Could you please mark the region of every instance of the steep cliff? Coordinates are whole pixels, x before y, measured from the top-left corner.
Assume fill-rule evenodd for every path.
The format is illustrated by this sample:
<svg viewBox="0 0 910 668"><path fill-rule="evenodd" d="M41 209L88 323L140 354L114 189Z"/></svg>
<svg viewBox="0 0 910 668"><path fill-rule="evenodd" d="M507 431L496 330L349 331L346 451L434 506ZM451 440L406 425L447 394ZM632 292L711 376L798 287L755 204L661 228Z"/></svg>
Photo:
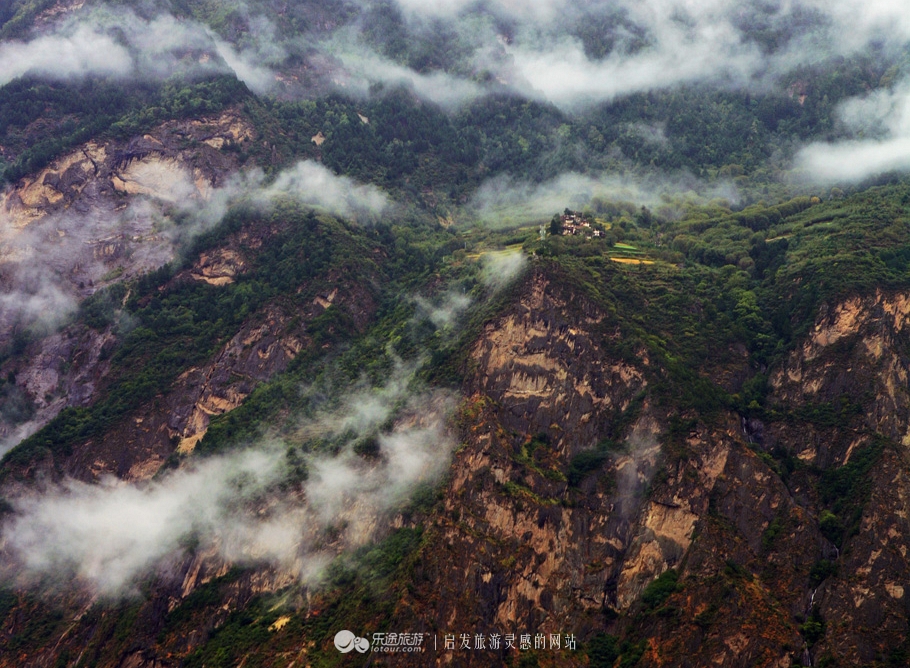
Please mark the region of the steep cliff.
<svg viewBox="0 0 910 668"><path fill-rule="evenodd" d="M54 331L78 310L80 302L101 288L132 280L173 260L179 243L206 228L204 213L200 219L191 216L222 205L211 198L238 169L238 157L225 147L238 147L252 138L252 128L235 113L227 113L215 118L169 123L130 141L89 142L7 189L0 198L0 286L6 295L0 310L0 349L15 348L20 359L0 365L4 377L15 378L15 388L26 410L0 417L0 438L12 445L41 427L67 406L85 406L96 399L100 379L107 373L104 359L113 347L111 331L89 329L79 322ZM231 258L201 257L197 280L219 283L230 277ZM183 217L183 226L172 222Z"/></svg>
<svg viewBox="0 0 910 668"><path fill-rule="evenodd" d="M588 638L607 631L625 642L622 657L641 656L639 665L855 665L900 659L908 622L902 583L906 577L906 457L902 445L906 391L905 295L881 293L850 299L822 311L809 336L770 375L769 409L750 419L724 411L707 420L680 414L649 396L647 377L654 375L645 355L633 366L609 357L593 342L611 330L608 317L543 274L536 274L518 304L487 327L472 351L472 369L460 418L466 443L454 461L443 508L432 518L431 535L413 576L420 585L402 601L393 626L416 626L437 633L575 633ZM490 653L447 653L438 660L462 665L489 665ZM572 660L540 653L540 660L566 665Z"/></svg>
<svg viewBox="0 0 910 668"><path fill-rule="evenodd" d="M905 141L907 23L898 3L819 3L677 2L671 12L649 12L612 2L553 3L290 0L3 0L0 14L0 667L212 668L451 665L509 667L910 666L910 480L910 187L894 149ZM401 652L403 634L425 652Z"/></svg>
<svg viewBox="0 0 910 668"><path fill-rule="evenodd" d="M365 571L335 572L325 587L300 588L294 575L267 569L232 571L227 563L203 552L184 561L172 578L153 585L146 603L128 609L147 627L130 646L96 601L65 599L53 605L20 597L5 637L22 638L26 610L34 609L52 643L27 660L49 666L61 656L75 657L79 647L92 647L101 665L170 666L221 647L230 655L279 666L292 661L340 661L330 642L338 624L425 632L441 639L447 634L574 634L581 647L573 652L519 651L544 665L728 666L881 665L902 661L907 627L907 464L899 416L908 408L902 385L907 372L904 294L880 291L822 308L807 337L770 370L765 404L744 415L725 407L699 415L655 390L667 377L654 355L638 343L619 356L620 319L554 264L542 263L532 270L466 347L461 403L454 418L462 442L437 501L389 518L385 533L392 542L373 554L399 554L379 583ZM276 339L268 332L287 331L280 310L266 308L202 366L183 373L162 400L168 410L143 409L118 428L127 440L131 433L162 433L161 459L170 448L188 452L210 417L243 402L248 385L284 368L298 346L308 346L306 332ZM502 648L496 651L437 651L420 659L447 665L509 665L516 652ZM71 472L106 466L100 444L86 443L68 461ZM129 479L151 475L160 464L122 459L110 472ZM349 298L342 288L315 296L313 309ZM373 664L414 665L413 656L372 657ZM254 636L236 636L243 610ZM9 666L25 655L5 653ZM729 364L738 365L739 353L731 348ZM136 443L122 452L143 451Z"/></svg>

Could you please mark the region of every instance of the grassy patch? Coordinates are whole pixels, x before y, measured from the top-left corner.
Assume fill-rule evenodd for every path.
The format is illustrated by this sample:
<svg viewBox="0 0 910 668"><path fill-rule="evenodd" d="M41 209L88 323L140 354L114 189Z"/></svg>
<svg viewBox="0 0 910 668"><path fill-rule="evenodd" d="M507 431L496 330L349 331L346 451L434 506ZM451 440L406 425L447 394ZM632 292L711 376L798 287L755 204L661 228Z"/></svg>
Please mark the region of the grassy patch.
<svg viewBox="0 0 910 668"><path fill-rule="evenodd" d="M668 569L647 585L643 591L640 599L643 606L642 612L654 611L661 607L672 594L680 591L681 587L678 580L678 572L674 569Z"/></svg>
<svg viewBox="0 0 910 668"><path fill-rule="evenodd" d="M878 438L871 443L854 451L849 462L841 467L824 471L818 483L818 489L821 501L825 506L820 515L819 522L823 534L837 546L842 547L845 540L858 532L863 510L871 492L870 472L880 459L885 446L885 440Z"/></svg>
<svg viewBox="0 0 910 668"><path fill-rule="evenodd" d="M589 475L603 468L610 458L611 454L621 449L622 445L610 440L602 440L594 448L580 452L573 457L570 461L566 478L569 486L577 488L582 481Z"/></svg>
<svg viewBox="0 0 910 668"><path fill-rule="evenodd" d="M560 504L558 499L541 497L529 488L519 483L511 481L507 481L501 485L505 494L515 499L523 499L542 506L552 506Z"/></svg>

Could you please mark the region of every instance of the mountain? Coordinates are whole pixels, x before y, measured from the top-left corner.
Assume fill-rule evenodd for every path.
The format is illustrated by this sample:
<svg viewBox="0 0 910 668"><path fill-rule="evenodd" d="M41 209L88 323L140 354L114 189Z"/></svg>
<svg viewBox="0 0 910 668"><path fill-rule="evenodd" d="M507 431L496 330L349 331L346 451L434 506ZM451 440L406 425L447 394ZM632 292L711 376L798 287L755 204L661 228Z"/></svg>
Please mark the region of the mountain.
<svg viewBox="0 0 910 668"><path fill-rule="evenodd" d="M208 1L16 0L0 8L0 574L0 666L76 667L423 665L506 666L899 666L908 664L910 437L910 183L906 179L907 14L889 3L591 2L479 3Z"/></svg>

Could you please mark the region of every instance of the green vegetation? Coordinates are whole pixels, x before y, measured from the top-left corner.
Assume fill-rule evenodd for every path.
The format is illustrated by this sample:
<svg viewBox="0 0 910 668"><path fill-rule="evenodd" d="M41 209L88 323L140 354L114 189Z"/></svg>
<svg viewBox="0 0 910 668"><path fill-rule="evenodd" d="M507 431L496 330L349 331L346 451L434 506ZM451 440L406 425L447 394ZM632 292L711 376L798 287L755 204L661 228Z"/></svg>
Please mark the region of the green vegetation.
<svg viewBox="0 0 910 668"><path fill-rule="evenodd" d="M819 520L822 533L838 547L842 547L845 540L857 533L864 508L871 490L871 471L880 459L886 444L884 439L877 439L873 443L857 448L853 453L848 463L838 468L827 469L821 475L818 485L819 495L826 509L821 512Z"/></svg>
<svg viewBox="0 0 910 668"><path fill-rule="evenodd" d="M825 623L817 606L813 606L808 619L800 625L799 630L805 640L808 647L812 647L824 636L825 630Z"/></svg>
<svg viewBox="0 0 910 668"><path fill-rule="evenodd" d="M23 77L0 88L0 142L11 147L15 157L3 174L9 182L41 168L63 152L89 139L134 136L166 120L213 113L239 103L264 141L253 144L242 155L273 171L305 157L320 157L327 166L340 173L380 185L441 215L464 203L485 178L501 173L541 181L569 171L587 173L631 168L645 177L657 163L665 170L688 169L710 181L734 178L752 206L734 214L735 221L749 229L766 229L792 210L763 206L757 197L782 199L786 190L777 183L778 175L767 167L768 157L777 152L791 153L793 141L811 139L841 100L879 83L884 65L870 61L849 69L851 76L831 79L812 72L813 105L799 105L786 95L771 95L758 101L746 93L693 90L634 95L572 116L550 105L506 95L481 98L453 114L419 100L407 88L388 88L365 100L332 95L304 102L252 97L243 84L227 75L196 82L177 78L160 84L121 83L92 78L79 83L47 83ZM185 12L230 33L241 19L236 13L190 2ZM623 221L646 228L651 222L651 212L626 207ZM648 142L634 129L649 125L665 128L666 142ZM36 138L32 122L38 115L55 130ZM720 262L724 251L707 245L701 251L708 263ZM31 16L41 2L24 3L17 16ZM592 202L595 210L616 211L616 203ZM623 229L617 222L609 237L620 242ZM320 131L327 141L319 148L310 139ZM10 19L0 32L13 30L18 19ZM701 212L700 221L711 224L710 213ZM412 36L403 42L413 48Z"/></svg>
<svg viewBox="0 0 910 668"><path fill-rule="evenodd" d="M712 602L705 610L698 614L693 618L693 622L704 631L710 628L718 618L719 606L716 602Z"/></svg>
<svg viewBox="0 0 910 668"><path fill-rule="evenodd" d="M770 523L763 533L761 542L763 551L767 552L771 550L775 541L778 537L785 529L788 522L788 516L779 512Z"/></svg>
<svg viewBox="0 0 910 668"><path fill-rule="evenodd" d="M611 452L615 452L623 446L610 440L602 440L594 448L580 452L573 457L570 461L567 476L567 480L570 487L578 487L582 480L595 471L601 469L610 457Z"/></svg>
<svg viewBox="0 0 910 668"><path fill-rule="evenodd" d="M608 242L559 236L525 244L531 252L557 263L575 285L579 285L617 320L622 334L609 345L618 357L632 360L643 350L666 372L650 380L656 395L680 410L693 410L705 420L721 407L769 419L792 419L827 427L850 427L861 416L864 397L843 396L838 405L805 405L790 415L764 405L768 379L761 369L780 362L809 328L822 304L879 288L907 287L909 249L905 247L910 224L906 203L910 200L910 188L904 184L873 188L853 197L822 202L801 197L775 206L752 205L745 214L716 206L700 207L678 203L686 211L678 221L653 216L646 227L625 218L625 227L612 226L623 234L623 243L656 259L654 265L620 265L611 261ZM738 391L723 390L707 378L712 368L725 366L737 345L748 349L750 375ZM616 224L627 215L618 208L612 213ZM756 217L769 220L768 226L755 224Z"/></svg>
<svg viewBox="0 0 910 668"><path fill-rule="evenodd" d="M544 507L558 505L559 501L553 498L548 498L542 497L526 486L512 481L507 481L501 485L504 493L519 501L524 500L529 501L538 506Z"/></svg>
<svg viewBox="0 0 910 668"><path fill-rule="evenodd" d="M388 594L397 590L411 573L414 560L423 543L423 531L419 529L399 529L375 545L366 546L333 562L327 570L328 588L311 599L310 615L302 615L286 603L300 593L296 587L268 596L255 597L230 614L215 628L208 627L205 641L186 658L184 666L236 666L242 659L246 665L257 665L270 650L300 652L300 638L315 640L315 646L310 649L310 659L317 665L334 665L341 657L331 644L332 637L341 628L381 629L393 612L396 599ZM190 626L202 624L236 594L235 584L246 575L243 570L235 569L226 575L201 586L169 613L156 642L163 648L179 647L180 633Z"/></svg>
<svg viewBox="0 0 910 668"><path fill-rule="evenodd" d="M307 619L303 627L306 636L316 641L316 654L321 655L323 647L328 647L328 658L337 660L338 655L330 641L339 628L359 628L379 631L394 630L386 628L395 608L397 597L414 577L414 569L421 550L425 547L422 528L397 530L377 544L363 547L349 557L338 558L328 569L330 588L318 603L321 614Z"/></svg>
<svg viewBox="0 0 910 668"><path fill-rule="evenodd" d="M16 157L2 172L2 181L12 182L41 169L63 153L91 139L129 138L147 131L167 120L188 118L216 112L241 101L250 94L244 85L234 77L219 76L203 81L193 81L176 78L159 85L89 79L75 83L53 83L27 78L20 78L0 88L0 143L12 150ZM36 129L33 124L39 117L45 128L42 132Z"/></svg>
<svg viewBox="0 0 910 668"><path fill-rule="evenodd" d="M159 642L163 642L167 635L192 620L195 614L206 609L218 606L226 595L229 585L237 581L242 574L241 569L235 568L226 574L210 581L198 587L167 615L165 623L159 636Z"/></svg>
<svg viewBox="0 0 910 668"><path fill-rule="evenodd" d="M750 581L753 579L753 575L748 569L732 560L728 559L725 563L724 570L724 575L732 580L739 580Z"/></svg>
<svg viewBox="0 0 910 668"><path fill-rule="evenodd" d="M632 668L638 664L645 652L648 645L646 640L641 640L635 643L625 639L620 646L620 660L617 668Z"/></svg>
<svg viewBox="0 0 910 668"><path fill-rule="evenodd" d="M206 643L187 656L182 665L188 668L200 668L204 666L212 668L231 668L240 664L247 654L268 643L271 635L269 628L280 616L279 612L267 609L267 602L262 599L255 599L241 610L236 610L230 613L224 623L211 633Z"/></svg>
<svg viewBox="0 0 910 668"><path fill-rule="evenodd" d="M67 456L86 441L110 438L142 410L158 407L184 371L205 364L232 338L276 310L304 345L285 371L256 386L240 407L213 419L194 456L210 456L269 435L282 443L290 470L282 490L308 479L307 452L335 452L346 437L301 435L299 423L317 411L342 405L344 387L381 384L400 363L417 368L412 383L459 388L472 373L471 347L485 326L515 300L517 286L496 291L484 282L482 264L504 248L522 248L557 290L565 287L567 307L581 322L589 305L607 316L589 327L599 350L642 371L647 389L626 412L613 415L600 443L562 463L545 434L514 434L513 462L546 480L547 497L511 479L496 489L519 502L544 507L575 503L605 469L646 399L668 427L662 450L670 465L690 458L689 435L707 425L729 428L731 417L756 418L765 424L871 437L843 466L822 471L781 448L753 452L786 483L816 483L821 533L840 548L857 532L876 464L889 445L862 428L868 397L844 394L836 402L779 406L770 401L769 377L810 329L820 310L848 296L910 287L910 184L896 179L849 194L794 185L785 170L797 146L842 135L834 109L848 97L889 88L887 59L874 54L802 69L780 78L778 93L686 86L634 94L569 112L547 103L496 92L449 111L420 99L407 85L375 86L366 96L255 96L233 75L126 82L89 77L56 83L28 75L0 87L0 170L6 183L31 175L88 140L128 140L166 122L232 110L253 125L255 140L225 147L244 166L262 168L269 177L302 158L317 160L338 174L380 186L397 202L393 213L369 228L282 202L269 212L242 205L184 249L182 258L145 276L99 290L80 305L75 321L115 337L102 353L111 366L95 403L66 410L0 460L0 475L63 475ZM339 627L383 628L413 581L424 576L418 560L427 540L419 522L439 504L439 489L427 487L403 511L406 528L331 564L326 590L312 596L312 616L290 613L286 636L313 642L313 665L336 665L342 658L326 648ZM236 601L240 570L201 586L159 619L158 644L190 666L264 665L263 648L293 643L272 627L298 592ZM661 176L691 174L705 191L734 184L739 196L707 202L691 193L655 195L648 207L590 192L585 184L564 203L596 223L603 238L562 237L559 213L551 219L525 199L486 207L484 184L536 186L567 173L595 176L618 173L659 193ZM376 52L425 74L456 72L485 85L493 75L465 66L462 37L435 24L414 35L392 2L364 9L361 38ZM641 628L675 623L680 612L667 601L684 586L672 568L646 586L639 611L589 638L585 650L592 666L634 666L648 647ZM92 606L84 619L100 640L87 646L79 665L102 664L146 623L135 604ZM172 10L242 44L250 27L245 10L222 2L172 1ZM211 286L186 275L200 252L228 244L241 248L246 266L230 285ZM645 48L648 39L618 17L573 29L589 55L608 57L620 29L631 32L626 48ZM32 650L66 635L61 615L39 612L20 622L5 646L12 652ZM52 0L15 0L0 7L0 39L21 38ZM0 384L0 416L12 423L26 422L37 410L11 376ZM289 3L275 31L305 44L320 28L303 3ZM471 300L464 314L443 325L420 316L423 303L441 304L449 292ZM717 580L730 590L751 586L755 564L727 561ZM329 282L354 294L304 322L304 314ZM778 547L792 519L780 514L761 535L761 558ZM799 628L810 648L822 638L826 624L816 608ZM377 459L382 428L357 440L353 451L366 462ZM0 616L41 606L1 589ZM3 360L21 356L38 332L15 331ZM354 6L328 1L323 9L341 26L358 16ZM812 587L837 574L837 563L819 559L808 574ZM717 624L722 606L712 601L693 621L705 633ZM180 630L198 626L206 639L188 655ZM835 358L852 354L847 339L825 353ZM120 266L102 276L105 283L131 275ZM764 33L755 39L766 49L780 37ZM75 654L63 652L57 663L77 662ZM32 465L41 460L57 465L53 472ZM496 558L511 570L515 555ZM720 522L715 503L707 520ZM651 485L668 479L667 467ZM0 499L0 515L12 507Z"/></svg>
<svg viewBox="0 0 910 668"><path fill-rule="evenodd" d="M7 616L13 609L17 603L17 598L13 590L3 587L0 590L0 620L5 620Z"/></svg>
<svg viewBox="0 0 910 668"><path fill-rule="evenodd" d="M0 7L0 39L21 38L30 28L34 19L37 15L53 6L56 0L11 0Z"/></svg>
<svg viewBox="0 0 910 668"><path fill-rule="evenodd" d="M203 456L254 439L266 429L284 440L300 481L307 476L300 451L337 445L296 438L294 425L316 407L312 399L338 401L336 389L364 377L371 383L383 382L397 358L407 361L425 360L420 382L459 383L468 367L467 351L484 325L515 297L509 289L492 295L479 277L483 254L518 239L555 281L580 287L584 297L609 314L597 341L611 356L634 363L649 357L649 394L671 410L667 451L685 458L685 439L691 431L726 410L825 429L855 428L864 397L844 397L837 405L809 404L789 412L768 403L768 366L784 358L824 302L868 288L863 272L833 272L845 256L866 251L879 258L880 280L897 288L906 279L900 253L885 253L888 242L907 226L902 202L910 190L895 184L840 201L797 206L765 230L754 230L731 215L701 229L695 207L680 222L653 217L647 227L628 222L621 242L662 261L648 266L617 265L607 241L536 237L534 230L462 233L415 221L365 228L283 205L268 215L238 208L215 230L198 239L183 260L126 285L113 285L85 302L77 317L88 326L118 332L108 391L95 406L68 410L5 457L6 473L49 453L60 455L85 438L104 436L132 411L166 391L183 368L206 360L268 303L293 311L310 302L325 276L338 271L369 290L377 309L359 326L337 305L304 326L311 341L284 373L257 387L241 407L214 419L198 450ZM408 531L331 568L331 591L356 591L353 603L333 601L318 619L292 621L306 637L328 639L341 619L376 627L391 616L393 603L420 548L423 534ZM817 473L823 533L839 546L855 531L868 493L868 475L885 445L877 441L855 451L846 467ZM515 461L553 482L563 482L576 490L606 464L640 405L640 396L627 412L614 417L609 438L575 456L563 473L551 460L552 451L544 434L524 439L514 452ZM278 616L269 602L255 602L233 615L188 660L191 665L228 665L278 637L268 629ZM186 279L185 272L199 252L223 243L238 232L266 235L269 243L249 252L248 268L233 284L217 287ZM419 294L429 282L472 296L475 304L456 328L445 329L415 317L415 305L401 295ZM680 587L676 570L664 572L643 591L639 624L655 623L678 612L666 602ZM172 612L160 642L172 643L172 631L210 612L225 595L223 583L199 591ZM633 665L643 650L634 631L588 651ZM728 244L723 260L707 262L693 243L673 251L657 244L680 229L697 243ZM709 375L729 362L733 350L745 350L745 379L739 387L720 387ZM559 503L510 481L502 492L542 507ZM828 258L829 270L807 274L801 285L812 297L791 289L794 263L823 265ZM760 453L782 476L799 466L787 452ZM771 550L787 519L775 518L762 538L763 550ZM860 213L870 202L893 214L887 225ZM864 251L848 240L832 246L836 234L853 235L859 228L867 237ZM827 562L814 566L810 578L815 586L833 573ZM375 441L368 436L357 446L362 457L375 456ZM705 629L715 623L717 611L710 609L694 621ZM834 207L843 214L828 221L824 232L817 221ZM811 618L802 632L808 641L820 632ZM729 578L747 579L745 567L727 567ZM785 229L787 245L768 250ZM423 508L432 507L438 497L429 490Z"/></svg>
<svg viewBox="0 0 910 668"><path fill-rule="evenodd" d="M604 633L598 633L588 642L585 649L589 659L589 666L592 668L612 668L616 660L620 656L619 645L619 639L615 636Z"/></svg>
<svg viewBox="0 0 910 668"><path fill-rule="evenodd" d="M179 273L186 263L165 267L138 280L123 311L132 323L112 358L111 390L102 401L88 408L67 408L43 429L7 454L3 462L14 466L23 465L44 454L67 454L74 443L106 432L129 412L163 392L187 366L205 361L246 321L268 304L277 301L288 310L310 302L321 286L313 280L334 270L367 283L378 275L378 267L367 259L371 254L371 240L355 234L352 228L336 220L286 206L276 208L264 222L256 214L237 212L225 221L223 233L249 224L273 231L276 240L251 257L254 268L229 286L213 286L186 278ZM90 299L82 309L86 323L99 329L112 322L126 288L118 284ZM309 334L319 346L353 334L354 323L331 308L310 324ZM197 240L196 253L219 238L216 234Z"/></svg>
<svg viewBox="0 0 910 668"><path fill-rule="evenodd" d="M816 587L829 577L837 574L838 570L837 562L825 559L821 559L813 565L810 574L810 582L813 587Z"/></svg>
<svg viewBox="0 0 910 668"><path fill-rule="evenodd" d="M51 638L58 637L62 631L66 622L63 612L58 609L44 609L40 608L37 600L28 598L24 603L31 612L18 632L5 640L4 646L6 650L13 652L41 646L48 642ZM4 603L8 605L13 602L5 595Z"/></svg>
<svg viewBox="0 0 910 668"><path fill-rule="evenodd" d="M371 243L380 243L386 257L376 272L384 278L382 289L375 295L380 304L371 324L361 333L351 328L337 328L334 341L340 345L337 354L324 355L319 347L302 352L290 365L286 372L256 388L243 404L231 412L213 419L205 438L199 445L199 452L210 453L259 437L261 425L268 425L271 431L292 443L307 448L330 446L326 443L299 443L295 435L300 417L312 414L312 394L299 390L303 384L313 388L316 395L338 400L338 390L364 378L372 384L382 384L398 360L415 364L418 369L416 381L451 386L460 381L468 349L487 318L509 299L510 289L493 294L482 284L478 262L436 263L432 245L450 241L451 233L415 226L394 231L378 227L365 231ZM419 294L430 275L474 299L472 309L455 328L438 327L428 320L416 318L414 302L401 296ZM326 319L318 319L307 327L317 337L324 333ZM539 467L541 475L560 480L561 473L549 467ZM358 446L367 454L371 444L367 439ZM324 315L333 317L330 308Z"/></svg>
<svg viewBox="0 0 910 668"><path fill-rule="evenodd" d="M554 457L553 449L550 445L550 440L546 433L540 433L535 435L521 445L513 457L515 461L522 464L545 478L556 481L565 481L565 476L557 467Z"/></svg>
<svg viewBox="0 0 910 668"><path fill-rule="evenodd" d="M681 589L678 573L675 569L668 569L659 575L656 579L649 583L642 593L640 600L643 606L644 612L656 610L661 607L670 596Z"/></svg>

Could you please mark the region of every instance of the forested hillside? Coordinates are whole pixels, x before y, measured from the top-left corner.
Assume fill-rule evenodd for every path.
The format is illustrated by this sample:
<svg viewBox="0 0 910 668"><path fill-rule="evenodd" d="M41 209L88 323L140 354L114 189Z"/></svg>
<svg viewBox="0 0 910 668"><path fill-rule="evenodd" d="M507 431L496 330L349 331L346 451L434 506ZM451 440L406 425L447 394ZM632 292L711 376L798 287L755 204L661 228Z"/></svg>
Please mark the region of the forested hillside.
<svg viewBox="0 0 910 668"><path fill-rule="evenodd" d="M603 1L464 2L257 0L9 0L0 14L0 666L87 667L426 665L505 666L899 666L907 664L910 488L910 195L908 139L910 14L896 3Z"/></svg>

